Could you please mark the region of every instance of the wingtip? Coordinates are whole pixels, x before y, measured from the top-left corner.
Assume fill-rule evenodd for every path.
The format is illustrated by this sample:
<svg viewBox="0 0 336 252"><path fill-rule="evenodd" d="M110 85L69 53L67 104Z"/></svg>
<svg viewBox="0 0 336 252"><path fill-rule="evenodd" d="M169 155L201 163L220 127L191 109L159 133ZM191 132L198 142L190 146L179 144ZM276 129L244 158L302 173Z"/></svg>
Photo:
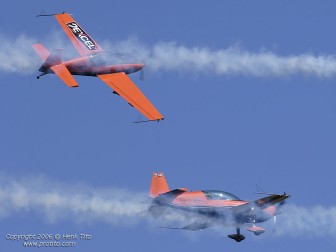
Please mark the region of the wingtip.
<svg viewBox="0 0 336 252"><path fill-rule="evenodd" d="M36 17L40 17L53 16L64 14L67 14L71 16L74 14L68 13L66 11L60 12L62 13L57 13L47 14L47 12L43 10L42 10L40 14L36 15Z"/></svg>
<svg viewBox="0 0 336 252"><path fill-rule="evenodd" d="M158 123L162 120L164 120L164 118L160 118L158 119L141 120L138 120L132 123L140 123L153 122L157 122Z"/></svg>

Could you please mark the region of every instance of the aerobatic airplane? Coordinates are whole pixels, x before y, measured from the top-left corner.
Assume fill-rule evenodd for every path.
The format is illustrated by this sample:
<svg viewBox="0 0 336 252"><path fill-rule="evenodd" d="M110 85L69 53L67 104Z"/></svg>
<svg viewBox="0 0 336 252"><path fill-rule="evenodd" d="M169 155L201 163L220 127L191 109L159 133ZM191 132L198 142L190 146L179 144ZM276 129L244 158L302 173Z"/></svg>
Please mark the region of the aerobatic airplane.
<svg viewBox="0 0 336 252"><path fill-rule="evenodd" d="M190 230L194 231L216 226L236 226L236 234L227 235L228 237L238 242L243 241L246 237L239 232L243 225L248 225L247 230L257 235L264 233L265 229L256 225L256 223L264 222L272 218L276 218L279 213L279 208L290 195L285 194L270 194L266 197L253 201L247 201L241 200L236 196L227 192L215 190L190 191L185 188L170 190L163 173L154 172L152 176L152 180L149 194L152 198L152 203L149 209L153 216L157 217L162 215L169 210L178 213L188 214L187 220L190 222L182 227L163 227L165 228Z"/></svg>
<svg viewBox="0 0 336 252"><path fill-rule="evenodd" d="M150 121L159 121L165 119L127 75L143 69L144 63L134 62L125 54L117 53L110 53L103 50L84 30L72 17L70 14L64 13L60 14L40 15L37 16L55 16L57 20L75 47L81 57L65 61L61 60L62 49L55 49L50 53L42 44L34 44L33 47L44 62L38 71L43 72L37 77L38 79L45 74L54 73L70 87L79 87L73 75L96 76L114 90L113 93L118 94L127 101L130 105L134 107Z"/></svg>

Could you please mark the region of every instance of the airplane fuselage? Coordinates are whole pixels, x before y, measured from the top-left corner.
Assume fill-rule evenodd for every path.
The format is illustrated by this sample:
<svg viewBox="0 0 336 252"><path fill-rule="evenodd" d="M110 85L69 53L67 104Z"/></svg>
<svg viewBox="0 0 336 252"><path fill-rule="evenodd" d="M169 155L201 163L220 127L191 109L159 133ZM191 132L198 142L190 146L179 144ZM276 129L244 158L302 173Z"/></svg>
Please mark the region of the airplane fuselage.
<svg viewBox="0 0 336 252"><path fill-rule="evenodd" d="M252 207L248 212L240 213L242 212L237 212L235 207L243 205L248 203L248 201L241 200L237 197L229 193L219 191L197 191L192 192L186 191L180 191L176 193L169 193L163 194L153 200L151 210L154 215L159 215L169 208L183 213L194 215L193 214L206 217L202 221L206 220L212 223L215 223L226 226L249 223L253 220L256 223L264 222L272 218L276 215L276 206L270 206L264 209L261 209L257 207ZM213 195L222 195L222 198L218 197L212 199L209 192L212 192Z"/></svg>
<svg viewBox="0 0 336 252"><path fill-rule="evenodd" d="M236 233L228 235L228 237L238 242L244 240L245 236L241 234L241 227L245 224L249 224L247 230L257 235L264 233L265 229L254 224L264 222L274 217L279 213L278 209L290 195L285 194L267 194L267 196L253 201L245 201L240 199L236 196L228 192L217 190L212 190L190 191L185 188L170 190L164 175L162 172L153 172L149 195L152 199L152 203L149 210L154 218L163 216L174 222L185 223L182 227L165 227L165 228L189 230L194 231L209 228L215 226L236 226Z"/></svg>
<svg viewBox="0 0 336 252"><path fill-rule="evenodd" d="M142 63L126 63L106 65L102 64L100 65L95 62L91 60L90 61L91 57L81 57L62 62L67 68L72 75L95 76L102 74L106 74L123 72L129 74L136 72L142 69L146 65ZM47 73L54 73L49 66L44 66L39 69L40 72Z"/></svg>

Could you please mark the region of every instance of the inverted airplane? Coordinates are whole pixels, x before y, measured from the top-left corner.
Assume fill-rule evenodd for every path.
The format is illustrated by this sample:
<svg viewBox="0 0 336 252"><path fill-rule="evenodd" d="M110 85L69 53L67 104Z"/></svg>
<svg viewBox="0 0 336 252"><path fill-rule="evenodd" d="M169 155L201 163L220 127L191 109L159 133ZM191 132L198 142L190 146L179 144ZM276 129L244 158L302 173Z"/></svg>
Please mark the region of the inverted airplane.
<svg viewBox="0 0 336 252"><path fill-rule="evenodd" d="M50 53L42 44L34 44L33 47L44 62L38 71L43 72L37 77L38 79L45 74L53 73L57 75L69 88L78 87L78 84L72 75L95 76L99 78L115 91L112 92L119 95L127 101L131 106L135 108L150 121L159 121L165 119L160 113L144 95L127 75L143 69L144 63L134 62L125 54L105 52L84 30L69 14L63 12L62 14L40 15L38 16L55 16L57 20L76 49L80 57L66 61L61 60L62 49L55 49Z"/></svg>
<svg viewBox="0 0 336 252"><path fill-rule="evenodd" d="M238 242L244 240L245 236L241 234L240 230L243 225L248 225L247 230L257 235L264 233L265 229L256 225L256 223L260 223L276 217L279 213L278 209L290 195L285 194L270 194L266 197L253 201L245 201L230 193L222 191L213 190L190 191L185 188L170 190L163 173L154 172L152 176L152 180L149 194L152 198L152 203L149 209L153 216L157 217L164 214L167 210L188 214L190 223L182 227L163 227L165 228L190 230L194 231L216 226L236 226L236 234L227 235L228 237Z"/></svg>

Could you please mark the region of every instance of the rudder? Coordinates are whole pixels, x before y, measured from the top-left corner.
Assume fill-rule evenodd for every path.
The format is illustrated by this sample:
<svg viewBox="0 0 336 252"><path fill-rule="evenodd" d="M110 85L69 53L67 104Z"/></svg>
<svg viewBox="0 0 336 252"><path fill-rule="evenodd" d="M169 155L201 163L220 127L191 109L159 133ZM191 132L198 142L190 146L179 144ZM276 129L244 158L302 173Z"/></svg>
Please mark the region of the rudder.
<svg viewBox="0 0 336 252"><path fill-rule="evenodd" d="M35 44L31 46L34 48L34 49L44 61L42 65L39 70L39 71L43 73L43 75L49 73L55 73L67 86L72 87L78 87L78 85L76 81L73 77L69 70L67 68L62 62L62 49L55 49L50 53L43 45L39 44ZM36 77L39 78L40 76Z"/></svg>
<svg viewBox="0 0 336 252"><path fill-rule="evenodd" d="M33 47L33 48L36 52L42 59L44 61L42 65L39 70L39 71L43 72L47 72L47 70L51 67L62 63L61 57L62 55L62 49L55 49L51 52L47 49L41 44L35 44L31 46Z"/></svg>
<svg viewBox="0 0 336 252"><path fill-rule="evenodd" d="M38 71L45 72L50 68L57 65L62 64L62 58L61 60L62 53L62 49L54 49L49 55L44 62Z"/></svg>
<svg viewBox="0 0 336 252"><path fill-rule="evenodd" d="M163 193L169 192L169 188L167 182L163 173L161 172L153 172L149 195L150 196L154 198Z"/></svg>

